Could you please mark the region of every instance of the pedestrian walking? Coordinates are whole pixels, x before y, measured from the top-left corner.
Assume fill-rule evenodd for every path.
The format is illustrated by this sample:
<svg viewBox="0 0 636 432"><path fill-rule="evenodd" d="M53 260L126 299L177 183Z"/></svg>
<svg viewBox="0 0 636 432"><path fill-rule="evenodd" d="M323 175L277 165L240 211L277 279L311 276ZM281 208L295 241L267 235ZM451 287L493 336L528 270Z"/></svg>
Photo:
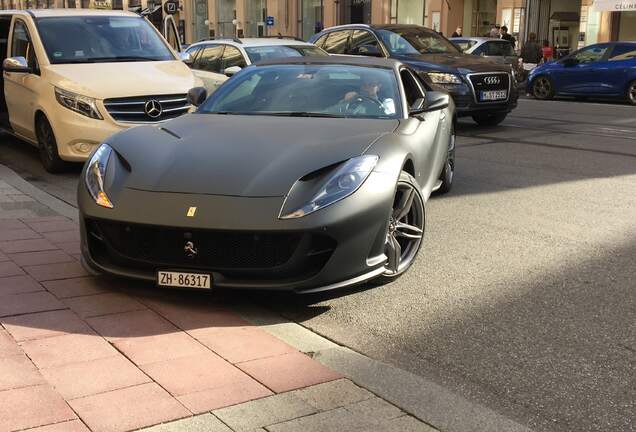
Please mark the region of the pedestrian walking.
<svg viewBox="0 0 636 432"><path fill-rule="evenodd" d="M520 55L522 59L525 64L536 64L540 63L543 57L543 53L542 49L538 43L535 33L530 33L528 40L524 45L521 51Z"/></svg>
<svg viewBox="0 0 636 432"><path fill-rule="evenodd" d="M463 37L462 31L462 27L457 27L455 31L452 35L451 37Z"/></svg>
<svg viewBox="0 0 636 432"><path fill-rule="evenodd" d="M554 54L553 49L550 45L548 40L544 40L543 43L542 53L543 61L546 62L553 60Z"/></svg>
<svg viewBox="0 0 636 432"><path fill-rule="evenodd" d="M512 35L508 33L508 29L505 25L500 27L500 38L508 41L512 44L513 48L516 46L516 40Z"/></svg>

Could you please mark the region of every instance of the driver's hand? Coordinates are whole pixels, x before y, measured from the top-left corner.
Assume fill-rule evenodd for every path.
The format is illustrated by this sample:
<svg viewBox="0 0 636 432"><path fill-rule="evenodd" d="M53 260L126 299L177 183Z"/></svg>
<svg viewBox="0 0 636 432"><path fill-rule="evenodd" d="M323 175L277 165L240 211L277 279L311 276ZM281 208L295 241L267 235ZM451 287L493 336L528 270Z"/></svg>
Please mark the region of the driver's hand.
<svg viewBox="0 0 636 432"><path fill-rule="evenodd" d="M358 95L357 92L353 91L346 93L343 99L345 102L349 102L351 101Z"/></svg>

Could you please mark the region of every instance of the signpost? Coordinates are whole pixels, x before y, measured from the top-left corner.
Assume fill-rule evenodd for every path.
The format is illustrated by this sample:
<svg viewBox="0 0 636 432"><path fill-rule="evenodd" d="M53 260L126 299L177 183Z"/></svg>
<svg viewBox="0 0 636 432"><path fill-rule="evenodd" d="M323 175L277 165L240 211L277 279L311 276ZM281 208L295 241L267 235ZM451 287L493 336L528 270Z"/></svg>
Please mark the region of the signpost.
<svg viewBox="0 0 636 432"><path fill-rule="evenodd" d="M169 15L173 15L177 13L178 11L178 1L176 0L169 0L164 3L164 12Z"/></svg>
<svg viewBox="0 0 636 432"><path fill-rule="evenodd" d="M266 19L266 24L269 28L270 27L274 26L274 17L272 16L267 16Z"/></svg>

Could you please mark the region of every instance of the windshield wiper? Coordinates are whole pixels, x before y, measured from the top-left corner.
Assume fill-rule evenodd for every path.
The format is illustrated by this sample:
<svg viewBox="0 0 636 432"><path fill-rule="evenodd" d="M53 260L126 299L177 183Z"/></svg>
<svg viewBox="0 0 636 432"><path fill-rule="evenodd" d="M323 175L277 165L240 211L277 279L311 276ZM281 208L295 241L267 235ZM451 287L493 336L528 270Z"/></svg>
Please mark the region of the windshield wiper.
<svg viewBox="0 0 636 432"><path fill-rule="evenodd" d="M158 59L150 57L136 56L115 56L113 57L94 57L89 59L90 61L95 62L117 62L150 61L158 61Z"/></svg>
<svg viewBox="0 0 636 432"><path fill-rule="evenodd" d="M345 116L336 114L315 112L295 111L293 112L261 112L262 115L274 116L295 117L309 117L330 118L345 118Z"/></svg>

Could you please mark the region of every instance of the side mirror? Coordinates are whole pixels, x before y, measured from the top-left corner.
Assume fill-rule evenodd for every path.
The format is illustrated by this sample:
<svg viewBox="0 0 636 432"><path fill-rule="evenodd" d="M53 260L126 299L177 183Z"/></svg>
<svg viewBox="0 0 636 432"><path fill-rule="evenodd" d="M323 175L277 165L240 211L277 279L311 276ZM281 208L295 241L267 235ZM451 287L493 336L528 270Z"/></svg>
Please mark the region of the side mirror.
<svg viewBox="0 0 636 432"><path fill-rule="evenodd" d="M447 108L450 103L450 95L444 92L430 91L426 95L426 99L422 98L416 99L409 109L409 115L415 115L423 113L441 110Z"/></svg>
<svg viewBox="0 0 636 432"><path fill-rule="evenodd" d="M227 76L230 77L234 75L242 70L242 68L238 66L231 66L231 67L224 69L223 73Z"/></svg>
<svg viewBox="0 0 636 432"><path fill-rule="evenodd" d="M183 52L179 53L179 59L187 65L189 66L192 65L193 61L193 59L190 53L186 52Z"/></svg>
<svg viewBox="0 0 636 432"><path fill-rule="evenodd" d="M373 57L383 57L383 55L380 51L376 45L366 44L368 45L363 45L353 50L352 54L357 55Z"/></svg>
<svg viewBox="0 0 636 432"><path fill-rule="evenodd" d="M4 71L7 72L24 73L28 73L32 72L31 68L28 64L27 60L21 56L13 57L7 58L3 61L2 66Z"/></svg>
<svg viewBox="0 0 636 432"><path fill-rule="evenodd" d="M426 112L426 99L424 98L417 98L409 108L409 115L413 115L422 114L420 113Z"/></svg>
<svg viewBox="0 0 636 432"><path fill-rule="evenodd" d="M201 105L207 98L207 90L203 87L194 87L188 91L187 98L188 102L192 105L197 107Z"/></svg>

